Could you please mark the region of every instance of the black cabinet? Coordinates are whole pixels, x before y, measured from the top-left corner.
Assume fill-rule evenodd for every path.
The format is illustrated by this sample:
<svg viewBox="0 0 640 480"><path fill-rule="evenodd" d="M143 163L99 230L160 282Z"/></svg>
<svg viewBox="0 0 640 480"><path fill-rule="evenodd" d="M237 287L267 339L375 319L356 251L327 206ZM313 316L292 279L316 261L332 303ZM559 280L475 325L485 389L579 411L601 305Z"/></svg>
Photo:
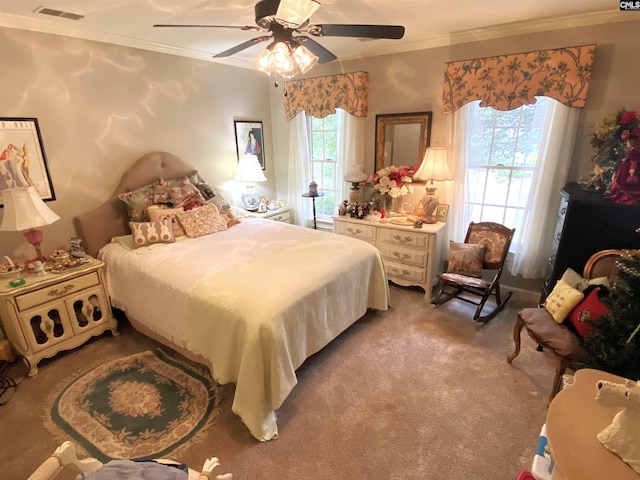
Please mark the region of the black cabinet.
<svg viewBox="0 0 640 480"><path fill-rule="evenodd" d="M555 234L543 285L542 300L546 297L568 267L581 274L584 266L589 257L598 251L606 249L640 249L640 233L636 232L640 225L640 207L620 205L604 198L601 193L582 190L578 183L568 183L561 191L562 197Z"/></svg>

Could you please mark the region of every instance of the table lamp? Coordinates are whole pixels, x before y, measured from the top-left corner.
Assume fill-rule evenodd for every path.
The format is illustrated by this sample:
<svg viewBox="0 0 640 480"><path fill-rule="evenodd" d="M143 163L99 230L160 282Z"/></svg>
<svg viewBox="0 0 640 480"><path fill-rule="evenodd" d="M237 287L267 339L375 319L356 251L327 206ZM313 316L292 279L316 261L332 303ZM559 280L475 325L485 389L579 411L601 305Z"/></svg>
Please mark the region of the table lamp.
<svg viewBox="0 0 640 480"><path fill-rule="evenodd" d="M447 153L446 149L437 146L434 148L427 148L422 163L413 178L414 181L427 181L427 183L424 197L420 201L424 211L423 222L430 224L437 222L436 217L439 200L435 193L437 188L433 184L434 181L440 181L453 180L453 176L449 172L447 160Z"/></svg>
<svg viewBox="0 0 640 480"><path fill-rule="evenodd" d="M43 231L36 228L41 226L50 225L61 218L47 207L33 186L28 187L14 188L5 189L1 192L4 205L4 211L0 231L24 231L24 235L28 242L33 245L36 251L36 258L32 260L46 261L46 259L42 254L40 246L43 236Z"/></svg>
<svg viewBox="0 0 640 480"><path fill-rule="evenodd" d="M263 172L257 157L254 155L242 155L239 161L238 168L234 180L247 183L246 189L242 192L241 196L245 209L250 211L254 211L258 209L260 195L252 183L259 182L263 182L267 180Z"/></svg>
<svg viewBox="0 0 640 480"><path fill-rule="evenodd" d="M352 204L356 202L361 202L362 198L360 188L360 184L368 179L368 175L362 171L362 165L353 165L347 172L344 176L344 180L352 184L350 191L349 199L349 203Z"/></svg>

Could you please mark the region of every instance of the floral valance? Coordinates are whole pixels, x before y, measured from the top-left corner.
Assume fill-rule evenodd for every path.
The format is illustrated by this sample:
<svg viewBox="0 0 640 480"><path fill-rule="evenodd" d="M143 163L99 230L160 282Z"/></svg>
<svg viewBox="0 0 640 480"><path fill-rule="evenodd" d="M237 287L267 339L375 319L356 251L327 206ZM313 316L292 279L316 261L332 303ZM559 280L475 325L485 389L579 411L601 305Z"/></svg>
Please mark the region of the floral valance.
<svg viewBox="0 0 640 480"><path fill-rule="evenodd" d="M535 103L534 96L545 96L550 97L570 107L584 108L588 91L596 44L586 45L452 62L445 63L442 114L450 113L470 102L480 100L483 107L489 106L502 111L511 110L526 104Z"/></svg>
<svg viewBox="0 0 640 480"><path fill-rule="evenodd" d="M368 72L354 72L350 73L316 77L307 79L287 81L284 86L284 106L286 119L290 120L302 111L317 118L323 118L328 115L336 112L336 108L340 108L357 117L366 117L368 110Z"/></svg>

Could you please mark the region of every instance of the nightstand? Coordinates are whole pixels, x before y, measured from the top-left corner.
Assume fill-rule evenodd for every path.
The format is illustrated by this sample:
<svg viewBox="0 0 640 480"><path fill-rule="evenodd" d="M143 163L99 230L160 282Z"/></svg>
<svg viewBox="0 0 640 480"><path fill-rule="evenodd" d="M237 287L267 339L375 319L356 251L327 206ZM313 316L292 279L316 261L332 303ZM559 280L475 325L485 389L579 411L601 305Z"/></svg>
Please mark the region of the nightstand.
<svg viewBox="0 0 640 480"><path fill-rule="evenodd" d="M0 319L10 342L17 353L25 357L30 363L29 376L37 374L37 364L41 359L51 357L61 351L78 347L92 337L111 329L112 335L118 335L116 321L112 316L102 274L103 262L86 256L89 262L59 273L48 272L45 276L24 273L25 284L15 288L9 287L9 279L0 279Z"/></svg>
<svg viewBox="0 0 640 480"><path fill-rule="evenodd" d="M290 212L290 207L289 205L273 210L268 211L263 213L255 212L251 212L250 216L257 216L257 217L285 223L291 223Z"/></svg>

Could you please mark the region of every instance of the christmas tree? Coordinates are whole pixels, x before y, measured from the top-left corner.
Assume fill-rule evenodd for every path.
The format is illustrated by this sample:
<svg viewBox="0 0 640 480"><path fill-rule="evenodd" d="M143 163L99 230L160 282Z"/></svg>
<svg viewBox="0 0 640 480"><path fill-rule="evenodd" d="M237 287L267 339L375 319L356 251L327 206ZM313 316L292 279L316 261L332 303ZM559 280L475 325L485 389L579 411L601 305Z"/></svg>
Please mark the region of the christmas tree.
<svg viewBox="0 0 640 480"><path fill-rule="evenodd" d="M633 380L640 380L640 251L635 251L635 255L630 254L618 260L618 274L616 282L612 287L610 294L602 300L609 309L610 313L599 318L593 324L595 328L590 335L582 339L582 346L589 353L590 358L577 366L598 369Z"/></svg>

